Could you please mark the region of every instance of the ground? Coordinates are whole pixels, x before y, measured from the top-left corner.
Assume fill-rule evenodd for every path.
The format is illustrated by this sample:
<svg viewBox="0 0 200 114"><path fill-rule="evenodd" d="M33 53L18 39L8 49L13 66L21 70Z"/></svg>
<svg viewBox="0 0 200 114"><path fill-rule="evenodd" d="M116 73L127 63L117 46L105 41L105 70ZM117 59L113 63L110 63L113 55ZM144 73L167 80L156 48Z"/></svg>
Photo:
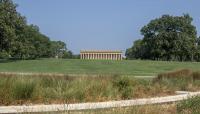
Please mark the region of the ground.
<svg viewBox="0 0 200 114"><path fill-rule="evenodd" d="M89 60L69 59L40 59L36 60L28 60L8 61L0 61L0 72L27 72L48 73L54 73L75 74L116 74L120 75L137 76L154 76L158 74L158 73L176 70L179 69L188 68L194 70L199 70L200 66L200 63L196 62L176 62L158 61L154 61L134 60L124 60L120 61L102 60Z"/></svg>
<svg viewBox="0 0 200 114"><path fill-rule="evenodd" d="M33 74L21 76L16 74L12 75L6 73L2 73L0 77L0 105L13 105L46 104L68 103L91 102L96 102L127 99L144 98L159 96L173 95L177 91L198 91L200 87L199 83L200 81L200 72L196 72L200 67L200 62L178 62L156 61L132 60L113 61L109 60L90 60L68 59L39 59L35 60L8 60L10 61L0 60L0 72L22 72L33 73ZM134 107L120 108L97 110L75 111L69 113L92 114L99 114L103 113L112 114L116 113L133 114L131 113L138 114L146 112L145 114L157 114L161 113L166 114L171 114L176 113L177 109L178 109L176 104L166 104L162 105L154 105ZM51 73L74 74L74 77L68 76L59 77L58 75L53 76L46 74L34 74L35 73ZM155 76L160 73L162 73L156 78L152 78L152 80L140 79L132 77L130 76L141 76L139 77ZM163 72L175 71L176 72L166 73ZM184 110L185 104L183 104L183 112ZM191 111L190 107L186 111ZM96 77L92 75L101 75ZM164 77L166 78L159 78L159 76ZM196 106L196 102L192 103ZM196 101L199 102L199 97ZM177 70L182 69L184 70Z"/></svg>

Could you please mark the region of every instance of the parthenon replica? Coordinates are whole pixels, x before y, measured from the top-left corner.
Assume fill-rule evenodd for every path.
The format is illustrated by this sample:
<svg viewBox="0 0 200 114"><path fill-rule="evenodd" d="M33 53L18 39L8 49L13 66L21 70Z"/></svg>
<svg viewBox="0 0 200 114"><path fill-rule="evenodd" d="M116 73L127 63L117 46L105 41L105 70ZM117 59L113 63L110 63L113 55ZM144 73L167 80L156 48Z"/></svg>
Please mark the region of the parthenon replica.
<svg viewBox="0 0 200 114"><path fill-rule="evenodd" d="M81 50L80 53L80 58L83 59L92 59L96 60L94 59L99 60L122 60L122 51L117 51L103 50Z"/></svg>

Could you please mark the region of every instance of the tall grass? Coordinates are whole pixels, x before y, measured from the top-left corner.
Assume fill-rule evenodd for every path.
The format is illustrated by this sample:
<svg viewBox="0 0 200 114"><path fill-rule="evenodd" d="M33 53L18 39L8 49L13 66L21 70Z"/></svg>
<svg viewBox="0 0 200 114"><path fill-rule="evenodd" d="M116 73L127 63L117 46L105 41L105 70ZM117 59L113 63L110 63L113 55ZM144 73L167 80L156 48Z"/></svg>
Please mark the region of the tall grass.
<svg viewBox="0 0 200 114"><path fill-rule="evenodd" d="M192 91L200 90L199 86L200 84L200 72L195 71L195 72L189 69L181 69L183 70L179 70L171 72L158 74L158 76L154 79L154 83L158 83L162 85L165 85L170 88L175 90Z"/></svg>
<svg viewBox="0 0 200 114"><path fill-rule="evenodd" d="M165 104L163 105L149 105L139 106L127 107L123 107L107 109L94 110L78 111L73 111L64 113L64 112L59 114L175 114L177 113L176 109L176 105L174 104Z"/></svg>
<svg viewBox="0 0 200 114"><path fill-rule="evenodd" d="M13 87L11 88L13 97L14 98L18 100L23 99L27 100L25 99L30 99L32 97L34 90L36 86L36 83L33 82L33 80L28 80L20 79L22 80L17 80L13 82Z"/></svg>
<svg viewBox="0 0 200 114"><path fill-rule="evenodd" d="M193 97L189 99L182 101L177 104L177 113L180 114L200 114L200 97L198 96L194 96L196 97Z"/></svg>
<svg viewBox="0 0 200 114"><path fill-rule="evenodd" d="M159 95L163 90L155 91L156 86L153 86L151 82L147 80L141 80L130 77L123 77L114 75L112 76L107 76L87 77L83 76L83 77L58 76L17 76L11 75L7 76L0 75L0 104L3 105L19 104L36 103L64 103L87 102L104 101L113 100L128 99L132 98L147 97ZM142 94L139 96L137 95Z"/></svg>
<svg viewBox="0 0 200 114"><path fill-rule="evenodd" d="M2 105L19 104L25 104L30 102L35 103L72 103L77 102L98 101L102 101L114 99L118 99L121 97L117 95L121 94L120 93L117 89L117 87L114 87L112 81L112 77L103 76L93 77L71 77L65 76L59 77L53 76L47 77L39 76L33 77L35 76L0 76L0 104Z"/></svg>
<svg viewBox="0 0 200 114"><path fill-rule="evenodd" d="M157 79L157 80L166 79L185 79L192 80L196 80L200 79L200 72L195 71L195 72L189 69L183 69L175 71L164 73L162 73L158 74Z"/></svg>
<svg viewBox="0 0 200 114"><path fill-rule="evenodd" d="M73 77L65 75L61 76L52 75L48 76L38 75L34 76L34 75L23 76L0 74L0 105L7 105L37 103L43 103L47 104L52 103L69 103L88 102L105 101L112 100L131 99L158 96L162 96L174 94L176 90L184 90L195 91L200 89L200 80L197 78L191 80L187 80L187 78L171 78L171 76L166 78L161 78L159 77L152 81L153 80L136 79L132 77L124 77L116 75L109 76L101 75L95 77L91 76L75 76ZM198 77L197 73L194 75Z"/></svg>

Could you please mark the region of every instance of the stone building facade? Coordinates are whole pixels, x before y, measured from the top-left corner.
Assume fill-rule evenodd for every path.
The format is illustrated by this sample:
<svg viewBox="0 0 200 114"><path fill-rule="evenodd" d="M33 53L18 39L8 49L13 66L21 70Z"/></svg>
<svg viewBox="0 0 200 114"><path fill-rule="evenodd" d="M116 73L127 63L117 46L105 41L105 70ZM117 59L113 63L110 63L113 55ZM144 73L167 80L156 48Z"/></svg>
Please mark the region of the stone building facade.
<svg viewBox="0 0 200 114"><path fill-rule="evenodd" d="M95 50L97 51L91 50L81 50L80 53L80 58L83 59L92 59L96 60L94 59L99 60L122 60L122 51L116 51L102 50Z"/></svg>

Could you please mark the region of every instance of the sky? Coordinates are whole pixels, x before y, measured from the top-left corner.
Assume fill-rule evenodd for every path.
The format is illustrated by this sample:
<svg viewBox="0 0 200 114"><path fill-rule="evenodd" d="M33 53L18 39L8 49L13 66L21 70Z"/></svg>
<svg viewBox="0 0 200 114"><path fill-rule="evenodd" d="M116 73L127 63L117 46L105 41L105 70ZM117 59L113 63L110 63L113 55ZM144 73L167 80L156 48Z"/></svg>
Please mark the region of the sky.
<svg viewBox="0 0 200 114"><path fill-rule="evenodd" d="M39 26L41 32L46 35L52 40L59 40L63 41L67 44L67 48L73 52L73 53L78 54L82 50L121 50L125 52L126 49L132 46L134 40L141 39L140 29L145 25L149 23L153 19L161 17L163 14L167 14L176 16L180 16L186 13L190 14L193 18L193 25L197 26L198 35L200 35L200 10L199 3L200 5L200 0L13 0L18 6L17 10L24 16L26 16L28 24L33 24Z"/></svg>

